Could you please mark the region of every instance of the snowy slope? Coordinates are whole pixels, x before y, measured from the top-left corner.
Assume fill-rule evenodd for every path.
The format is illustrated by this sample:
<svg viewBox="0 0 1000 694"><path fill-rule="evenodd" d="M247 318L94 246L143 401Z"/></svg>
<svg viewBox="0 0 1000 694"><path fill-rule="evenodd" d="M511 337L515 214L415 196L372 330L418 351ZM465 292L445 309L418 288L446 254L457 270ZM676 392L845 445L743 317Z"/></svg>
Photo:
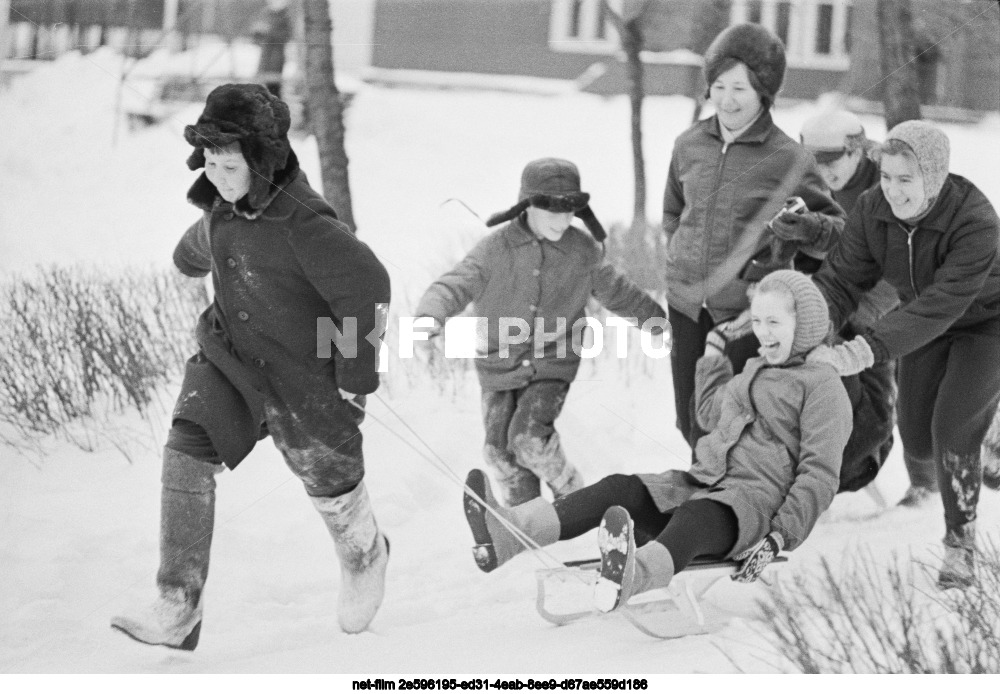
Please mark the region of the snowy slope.
<svg viewBox="0 0 1000 694"><path fill-rule="evenodd" d="M471 375L452 384L435 384L397 363L387 388L371 401L364 432L369 484L376 513L393 542L386 601L369 633L351 637L338 632L334 615L339 576L332 543L301 487L266 441L234 472L220 477L216 529L201 645L191 654L141 646L108 629L109 615L130 601L151 595L157 559L159 453L169 413L122 417L119 427L149 433L149 450L130 463L113 450L90 455L55 441L44 460L0 448L0 672L382 673L636 673L766 671L773 659L746 621L762 588L720 584L709 599L739 617L717 634L657 643L615 617L558 628L543 622L533 610L535 557L524 555L491 575L481 574L472 563L457 481L480 463L479 387ZM626 218L632 205L627 99L366 88L358 93L347 116L353 192L360 233L391 269L397 306L404 314L431 278L455 260L483 231L477 219L448 198L459 198L482 216L512 204L521 167L528 159L552 154L577 161L599 217L607 222ZM112 138L118 62L100 52L87 58L70 56L17 82L0 97L0 119L6 131L0 143L0 271L29 272L36 263L167 264L179 233L198 215L183 199L193 176L183 165L188 152L180 131L197 117L197 107L156 128ZM609 357L584 366L559 421L566 450L590 482L606 474L684 467L689 454L675 427L667 361L621 364ZM943 531L940 504L871 517L876 506L863 493L840 496L790 566L805 568L864 544L878 557L910 552L933 563ZM664 183L671 143L690 118L691 103L681 98L650 98L645 111L651 219ZM945 127L952 139L954 166L1000 203L1000 179L993 164L1000 153L1000 128L996 125ZM892 503L906 488L898 447L877 484ZM595 554L593 533L550 550L559 560ZM982 528L993 532L1000 524L1000 497L984 490L981 507ZM776 112L776 120L792 134L813 110L805 106ZM310 139L293 143L314 183L318 183L316 155ZM869 120L872 137L885 134L877 120Z"/></svg>

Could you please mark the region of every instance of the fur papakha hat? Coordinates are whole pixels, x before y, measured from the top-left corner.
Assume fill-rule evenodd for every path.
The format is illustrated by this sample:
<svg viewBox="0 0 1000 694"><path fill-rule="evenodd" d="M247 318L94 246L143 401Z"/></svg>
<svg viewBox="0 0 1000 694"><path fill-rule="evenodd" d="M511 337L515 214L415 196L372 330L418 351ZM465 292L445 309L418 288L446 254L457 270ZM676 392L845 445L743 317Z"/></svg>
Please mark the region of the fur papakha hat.
<svg viewBox="0 0 1000 694"><path fill-rule="evenodd" d="M793 297L796 325L791 351L792 355L805 354L823 342L830 329L829 309L826 301L819 289L807 275L794 270L778 270L767 275L758 285L756 293L764 293L777 290L786 292Z"/></svg>
<svg viewBox="0 0 1000 694"><path fill-rule="evenodd" d="M590 194L581 191L580 175L576 165L569 161L555 158L543 158L529 162L523 170L517 204L507 210L492 215L486 222L487 226L491 227L513 219L532 206L553 212L572 212L583 221L589 231L598 242L603 242L607 234L589 206Z"/></svg>
<svg viewBox="0 0 1000 694"><path fill-rule="evenodd" d="M721 73L723 64L727 58L733 58L745 64L756 77L765 92L761 96L772 103L782 84L786 68L785 47L779 38L765 27L751 22L732 26L721 32L712 42L706 51L704 58L704 72L707 84L710 88Z"/></svg>
<svg viewBox="0 0 1000 694"><path fill-rule="evenodd" d="M276 173L285 167L291 150L287 135L290 125L289 107L260 84L227 84L215 88L207 97L205 108L195 124L186 126L183 133L186 141L196 149L186 161L190 169L196 170L205 166L204 150L223 147L238 141L241 151L253 175L247 197L250 208L259 209L264 205Z"/></svg>

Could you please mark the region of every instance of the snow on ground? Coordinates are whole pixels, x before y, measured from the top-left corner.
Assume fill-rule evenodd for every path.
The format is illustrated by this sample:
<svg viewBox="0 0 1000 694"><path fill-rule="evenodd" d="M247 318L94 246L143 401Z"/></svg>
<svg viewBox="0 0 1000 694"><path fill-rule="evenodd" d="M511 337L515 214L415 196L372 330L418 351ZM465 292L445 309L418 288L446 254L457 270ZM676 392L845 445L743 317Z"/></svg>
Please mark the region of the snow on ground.
<svg viewBox="0 0 1000 694"><path fill-rule="evenodd" d="M116 609L151 594L157 561L159 462L156 452L168 424L168 412L122 417L119 427L157 432L148 451L130 463L112 449L90 455L54 441L42 460L0 448L0 673L252 673L638 673L768 671L774 659L749 625L760 586L719 585L709 600L737 617L716 634L659 642L640 635L617 616L556 628L534 614L534 571L542 562L526 554L490 575L480 574L470 558L470 535L461 513L458 480L480 462L481 430L478 386L472 374L451 384L432 384L410 365L402 365L371 404L364 430L369 485L379 520L393 541L386 600L369 633L349 637L338 631L334 614L339 576L332 543L315 511L271 444L266 441L234 472L220 478L215 536L201 645L191 654L138 645L107 628ZM472 214L448 199L458 198L483 217L513 203L523 162L539 156L563 156L578 162L595 210L606 223L628 218L632 195L627 99L575 94L555 96L364 87L355 97L347 121L355 211L362 238L375 248L392 273L397 308L404 315L431 278L454 262L485 230ZM87 58L71 55L16 82L0 96L0 191L0 271L29 273L35 264L166 265L180 233L198 216L183 198L194 176L183 164L189 150L180 133L200 112L193 106L157 128L113 134L119 59L101 51ZM675 429L668 363L605 358L583 367L558 424L568 453L591 482L611 472L636 472L686 466L689 452ZM839 496L790 566L803 568L865 546L878 558L896 551L934 562L943 528L940 504L876 515L873 499L863 492ZM655 219L673 139L691 119L688 99L648 98L644 112L651 220ZM954 170L967 175L1000 204L1000 177L996 173L1000 128L995 120L983 126L943 126L952 138ZM898 446L877 484L891 504L902 495L906 483ZM550 549L559 560L595 555L595 533ZM981 528L994 534L1000 522L1000 496L983 491ZM792 135L816 107L805 105L777 111L775 120ZM312 181L319 184L317 157L311 139L293 142ZM885 134L877 119L866 119L871 137Z"/></svg>

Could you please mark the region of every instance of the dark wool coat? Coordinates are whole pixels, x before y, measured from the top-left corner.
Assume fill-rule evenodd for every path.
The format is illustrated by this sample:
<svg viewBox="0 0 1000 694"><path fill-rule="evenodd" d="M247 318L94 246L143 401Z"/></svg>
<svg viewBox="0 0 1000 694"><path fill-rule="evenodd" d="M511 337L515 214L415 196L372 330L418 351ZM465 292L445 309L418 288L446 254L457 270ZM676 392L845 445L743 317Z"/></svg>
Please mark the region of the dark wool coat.
<svg viewBox="0 0 1000 694"><path fill-rule="evenodd" d="M707 307L716 323L735 317L750 305L746 294L748 283L737 278L748 259L770 243L770 236L762 233L764 227L783 205L785 197L795 195L803 198L809 210L842 219L844 212L832 199L811 155L776 126L769 112L764 112L734 143L725 144L716 116L695 123L676 139L665 192L663 225L669 239L666 269L668 304L697 323L702 306ZM734 259L733 254L749 234L761 234L758 242L747 249L744 257ZM834 233L814 247L802 247L811 252L825 252L837 241ZM783 186L787 191L772 209L762 210L777 189ZM748 229L748 224L762 212L761 228ZM805 172L794 180L786 181L789 172L798 169Z"/></svg>
<svg viewBox="0 0 1000 694"><path fill-rule="evenodd" d="M733 557L774 531L781 532L787 550L795 549L808 536L820 514L828 508L838 490L841 459L852 428L851 403L839 377L829 365L807 363L799 356L780 366L771 366L761 358L750 358L741 374L734 377L730 360L723 356L705 356L698 361L696 379L696 404L699 424L709 432L696 445L696 461L688 472L673 470L657 475L640 475L661 512L669 512L687 500L706 498L731 506L738 520L739 536L728 557Z"/></svg>
<svg viewBox="0 0 1000 694"><path fill-rule="evenodd" d="M837 245L813 279L826 297L834 324L839 327L852 314L862 294L883 278L893 286L901 299L901 305L864 333L878 362L908 354L953 329L960 330L991 322L1000 316L1000 220L990 202L976 186L961 176L949 174L931 211L912 228L896 218L880 187L874 187L862 194Z"/></svg>
<svg viewBox="0 0 1000 694"><path fill-rule="evenodd" d="M867 156L863 155L855 172L841 190L832 192L833 199L844 209L846 214L850 215L862 193L878 183L880 178L879 166Z"/></svg>
<svg viewBox="0 0 1000 694"><path fill-rule="evenodd" d="M641 289L630 282L605 261L602 247L586 232L571 226L558 242L539 239L530 231L523 214L481 240L456 267L433 283L424 294L416 310L417 316L432 316L441 324L473 302L472 315L487 318L488 335L481 335L477 351L484 356L475 360L482 388L486 390L508 390L522 387L533 381L555 379L572 382L578 370L580 358L574 352L571 342L582 339L583 326L574 326L577 320L584 317L587 300L593 295L605 308L622 316L636 318L640 326L649 318L666 318L663 309ZM500 317L523 319L530 328L531 337L523 343L510 345L507 356L500 355L499 326ZM545 332L550 333L541 356L534 354L535 319L543 319Z"/></svg>
<svg viewBox="0 0 1000 694"><path fill-rule="evenodd" d="M174 262L184 275L201 278L211 271L215 297L211 306L200 317L196 331L201 353L190 360L174 417L191 420L205 427L224 462L232 468L246 456L263 433L264 422L282 450L336 449L360 463L360 440L350 405L342 400L337 387L356 394L373 393L379 385L377 348L364 338L370 334L381 336L386 315L377 308L390 300L389 275L371 250L353 235L323 198L310 187L293 154L263 208L243 215L218 197L214 187L203 174L189 192L189 200L204 211L202 218L187 230L174 252ZM320 357L318 327L319 319L330 319L343 331L347 317L357 320L356 356L347 356L334 346L330 357Z"/></svg>

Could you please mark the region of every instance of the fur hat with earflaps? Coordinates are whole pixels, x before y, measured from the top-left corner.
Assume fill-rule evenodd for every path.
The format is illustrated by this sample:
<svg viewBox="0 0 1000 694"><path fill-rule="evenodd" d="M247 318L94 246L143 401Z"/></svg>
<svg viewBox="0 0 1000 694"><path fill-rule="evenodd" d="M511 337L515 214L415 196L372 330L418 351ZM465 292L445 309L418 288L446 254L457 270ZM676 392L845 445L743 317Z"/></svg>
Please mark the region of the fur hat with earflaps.
<svg viewBox="0 0 1000 694"><path fill-rule="evenodd" d="M777 36L760 24L746 23L732 26L723 31L712 41L704 56L704 74L709 88L722 72L727 58L735 59L745 64L758 81L762 90L761 96L767 100L768 104L772 104L782 84L786 68L785 47Z"/></svg>
<svg viewBox="0 0 1000 694"><path fill-rule="evenodd" d="M276 173L284 169L288 161L291 149L287 135L290 125L289 107L260 84L225 84L214 89L207 98L205 108L195 124L186 126L183 133L186 141L196 149L186 161L190 169L196 170L205 166L204 150L223 147L238 141L241 151L253 175L247 197L250 208L257 209L264 207Z"/></svg>
<svg viewBox="0 0 1000 694"><path fill-rule="evenodd" d="M488 218L486 225L490 227L512 220L531 206L554 212L572 212L583 221L589 231L597 241L603 242L607 234L589 206L590 194L581 191L579 170L571 161L554 158L544 158L529 162L523 170L517 204L505 211L499 212Z"/></svg>

